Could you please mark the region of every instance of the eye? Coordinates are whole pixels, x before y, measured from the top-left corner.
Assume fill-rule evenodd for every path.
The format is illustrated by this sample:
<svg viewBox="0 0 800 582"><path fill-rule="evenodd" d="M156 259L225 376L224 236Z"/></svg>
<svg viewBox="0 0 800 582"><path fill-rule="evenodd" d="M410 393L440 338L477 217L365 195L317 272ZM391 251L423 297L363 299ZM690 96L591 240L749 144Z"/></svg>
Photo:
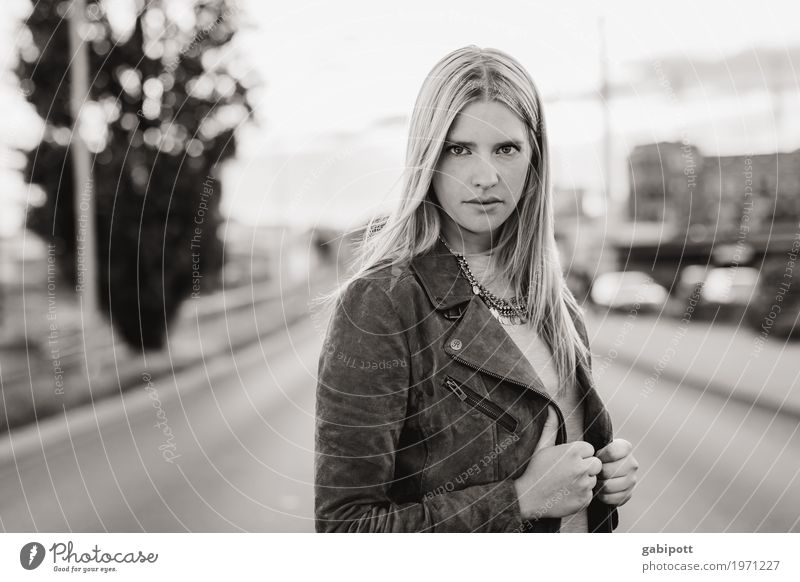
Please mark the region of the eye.
<svg viewBox="0 0 800 582"><path fill-rule="evenodd" d="M456 144L452 144L446 147L446 151L447 151L455 156L460 157L464 155L468 151L465 147Z"/></svg>
<svg viewBox="0 0 800 582"><path fill-rule="evenodd" d="M505 145L507 146L503 146L498 149L499 152L505 155L509 155L513 153L519 149L515 146L511 145Z"/></svg>

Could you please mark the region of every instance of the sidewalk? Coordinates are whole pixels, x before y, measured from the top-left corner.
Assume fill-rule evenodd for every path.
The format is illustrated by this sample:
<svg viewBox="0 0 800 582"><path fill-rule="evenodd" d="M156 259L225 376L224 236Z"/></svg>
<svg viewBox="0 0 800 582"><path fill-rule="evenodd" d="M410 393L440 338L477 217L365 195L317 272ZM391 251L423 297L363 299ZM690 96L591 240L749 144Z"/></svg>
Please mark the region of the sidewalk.
<svg viewBox="0 0 800 582"><path fill-rule="evenodd" d="M732 324L695 320L685 323L678 319L639 313L595 313L587 310L585 317L593 356L593 373L597 379L613 362L634 368L639 372L647 375L640 387L644 394L672 383L700 390L709 390L745 403L800 419L800 342L788 342L781 338L762 337L752 328Z"/></svg>
<svg viewBox="0 0 800 582"><path fill-rule="evenodd" d="M0 354L0 375L3 397L0 401L0 433L62 411L130 388L202 364L205 360L247 345L308 315L308 300L319 288L325 288L331 276L329 270L323 269L314 273L310 281L304 281L291 288L280 290L271 282L259 283L218 292L198 299L186 299L175 322L171 327L165 347L161 351L143 354L128 347L105 321L83 334L76 325L64 325L57 341L49 346L46 341L39 349L6 350ZM50 353L55 345L58 351Z"/></svg>

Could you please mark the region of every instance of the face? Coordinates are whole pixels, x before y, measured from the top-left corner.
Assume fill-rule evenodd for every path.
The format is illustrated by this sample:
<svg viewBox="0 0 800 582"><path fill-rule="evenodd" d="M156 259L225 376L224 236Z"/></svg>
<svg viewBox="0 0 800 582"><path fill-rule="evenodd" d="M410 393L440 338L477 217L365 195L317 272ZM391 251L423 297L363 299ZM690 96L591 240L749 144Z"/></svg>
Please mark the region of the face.
<svg viewBox="0 0 800 582"><path fill-rule="evenodd" d="M515 210L523 191L531 157L531 147L528 142L525 124L511 109L498 101L477 101L469 104L457 115L447 135L433 179L433 188L439 203L444 239L466 252L479 252L487 250L497 238L497 230Z"/></svg>

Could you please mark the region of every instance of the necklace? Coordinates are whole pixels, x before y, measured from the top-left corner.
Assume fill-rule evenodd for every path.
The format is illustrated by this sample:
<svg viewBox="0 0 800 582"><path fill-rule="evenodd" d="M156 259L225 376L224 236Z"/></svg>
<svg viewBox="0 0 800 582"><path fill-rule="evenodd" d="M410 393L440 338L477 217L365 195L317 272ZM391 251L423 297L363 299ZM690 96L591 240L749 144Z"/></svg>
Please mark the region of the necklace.
<svg viewBox="0 0 800 582"><path fill-rule="evenodd" d="M471 270L465 256L454 251L441 236L439 238L458 261L461 270L465 275L471 286L474 294L479 296L489 308L490 312L501 324L508 325L519 325L528 321L525 314L526 306L524 300L519 300L516 296L508 300L499 297L490 291L483 285L479 282Z"/></svg>

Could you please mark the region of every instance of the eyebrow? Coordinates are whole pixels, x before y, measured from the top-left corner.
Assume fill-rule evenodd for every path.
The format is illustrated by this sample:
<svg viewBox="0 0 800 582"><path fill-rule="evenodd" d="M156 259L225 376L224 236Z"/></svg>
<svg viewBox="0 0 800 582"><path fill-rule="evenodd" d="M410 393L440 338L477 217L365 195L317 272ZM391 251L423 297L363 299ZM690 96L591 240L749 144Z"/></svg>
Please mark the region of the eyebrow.
<svg viewBox="0 0 800 582"><path fill-rule="evenodd" d="M473 142L466 141L462 141L450 139L445 139L445 145L450 146L460 146L468 148L475 148L477 144ZM515 146L519 149L523 149L524 141L518 140L505 140L494 145L495 148L503 147L508 146Z"/></svg>

